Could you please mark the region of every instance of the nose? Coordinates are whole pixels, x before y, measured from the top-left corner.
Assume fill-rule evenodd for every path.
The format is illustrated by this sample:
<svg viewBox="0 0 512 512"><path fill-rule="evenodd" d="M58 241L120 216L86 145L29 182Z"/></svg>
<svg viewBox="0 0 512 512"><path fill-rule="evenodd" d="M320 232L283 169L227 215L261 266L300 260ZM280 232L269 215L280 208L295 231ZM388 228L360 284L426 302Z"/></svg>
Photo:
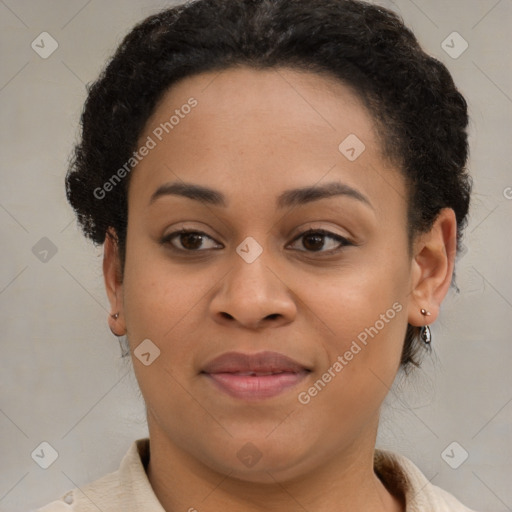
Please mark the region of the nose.
<svg viewBox="0 0 512 512"><path fill-rule="evenodd" d="M252 329L257 329L265 327L286 325L295 319L297 312L296 304L292 293L277 272L269 266L266 258L262 255L251 263L247 263L235 253L233 265L222 281L210 304L210 310L216 322L225 325L236 325Z"/></svg>

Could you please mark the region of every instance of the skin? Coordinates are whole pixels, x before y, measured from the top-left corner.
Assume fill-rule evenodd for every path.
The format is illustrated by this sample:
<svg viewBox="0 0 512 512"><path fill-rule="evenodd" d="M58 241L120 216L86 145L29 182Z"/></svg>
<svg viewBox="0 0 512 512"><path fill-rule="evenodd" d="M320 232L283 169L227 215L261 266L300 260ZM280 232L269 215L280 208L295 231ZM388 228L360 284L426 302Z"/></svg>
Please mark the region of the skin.
<svg viewBox="0 0 512 512"><path fill-rule="evenodd" d="M196 510L212 512L242 509L246 512L311 510L320 511L405 511L403 500L390 494L372 469L380 407L397 373L407 322L417 326L434 322L451 281L455 253L456 223L452 209L443 209L430 232L417 236L409 252L407 233L407 192L402 173L384 154L372 117L348 87L325 76L286 69L256 70L243 67L189 77L173 86L163 97L140 137L141 145L156 128L193 96L199 103L131 172L128 200L128 229L124 276L114 239L107 237L104 250L104 277L112 312L119 312L119 319L108 318L113 331L129 336L134 368L146 405L151 447L148 478L166 511ZM297 387L269 399L247 402L218 391L200 372L202 365L226 351L254 352L275 350L311 367L313 371ZM309 389L364 330L373 325L397 302L402 308L306 406L298 401L298 393ZM369 204L348 195L338 195L279 210L275 200L285 190L334 182L351 186L367 198ZM167 182L184 182L209 187L225 195L226 207L175 195L163 195L150 204L151 196L158 187ZM367 149L351 163L337 147L350 134L356 134ZM247 263L234 250L249 235L264 249L255 262ZM148 337L160 350L160 356L146 367L132 352ZM207 234L202 244L178 237L161 244L162 237L184 227ZM236 453L250 441L262 456L254 466L246 467ZM299 237L302 231L321 228L350 240L342 247L336 239ZM421 307L432 313L424 318Z"/></svg>

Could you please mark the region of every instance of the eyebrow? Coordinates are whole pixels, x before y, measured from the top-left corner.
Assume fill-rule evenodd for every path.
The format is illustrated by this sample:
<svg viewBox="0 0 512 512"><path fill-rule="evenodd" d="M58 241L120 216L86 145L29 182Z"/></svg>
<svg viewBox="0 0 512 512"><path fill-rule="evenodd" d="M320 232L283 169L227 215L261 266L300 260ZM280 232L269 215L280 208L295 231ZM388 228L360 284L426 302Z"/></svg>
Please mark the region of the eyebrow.
<svg viewBox="0 0 512 512"><path fill-rule="evenodd" d="M305 204L322 199L337 196L346 196L357 200L374 209L371 203L366 196L354 188L346 184L339 182L331 182L325 184L299 188L288 190L280 194L277 199L277 205L279 209ZM172 182L161 185L152 195L149 204L151 204L161 197L169 195L175 195L184 197L212 205L226 207L227 203L225 196L220 192L207 187L189 183L181 182Z"/></svg>

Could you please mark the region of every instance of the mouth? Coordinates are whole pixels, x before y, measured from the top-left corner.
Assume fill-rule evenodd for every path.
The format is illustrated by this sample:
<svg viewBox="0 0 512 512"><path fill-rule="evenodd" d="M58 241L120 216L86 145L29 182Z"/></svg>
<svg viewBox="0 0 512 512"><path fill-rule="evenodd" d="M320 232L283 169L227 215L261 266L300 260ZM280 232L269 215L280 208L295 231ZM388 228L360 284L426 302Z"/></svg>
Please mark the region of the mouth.
<svg viewBox="0 0 512 512"><path fill-rule="evenodd" d="M219 390L235 398L247 400L256 400L273 397L297 385L311 372L310 368L282 354L267 351L254 354L246 354L234 352L225 353L206 364L201 373Z"/></svg>

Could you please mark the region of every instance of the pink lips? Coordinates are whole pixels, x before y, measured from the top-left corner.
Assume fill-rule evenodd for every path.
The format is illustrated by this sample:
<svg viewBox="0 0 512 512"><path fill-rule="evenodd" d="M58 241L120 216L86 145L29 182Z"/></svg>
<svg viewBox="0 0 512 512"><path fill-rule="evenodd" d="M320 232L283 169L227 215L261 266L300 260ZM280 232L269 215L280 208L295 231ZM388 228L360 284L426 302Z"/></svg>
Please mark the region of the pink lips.
<svg viewBox="0 0 512 512"><path fill-rule="evenodd" d="M279 353L266 351L255 354L246 354L234 352L225 353L206 364L201 373L206 375L219 389L236 398L253 400L272 397L298 384L311 370L305 366Z"/></svg>

